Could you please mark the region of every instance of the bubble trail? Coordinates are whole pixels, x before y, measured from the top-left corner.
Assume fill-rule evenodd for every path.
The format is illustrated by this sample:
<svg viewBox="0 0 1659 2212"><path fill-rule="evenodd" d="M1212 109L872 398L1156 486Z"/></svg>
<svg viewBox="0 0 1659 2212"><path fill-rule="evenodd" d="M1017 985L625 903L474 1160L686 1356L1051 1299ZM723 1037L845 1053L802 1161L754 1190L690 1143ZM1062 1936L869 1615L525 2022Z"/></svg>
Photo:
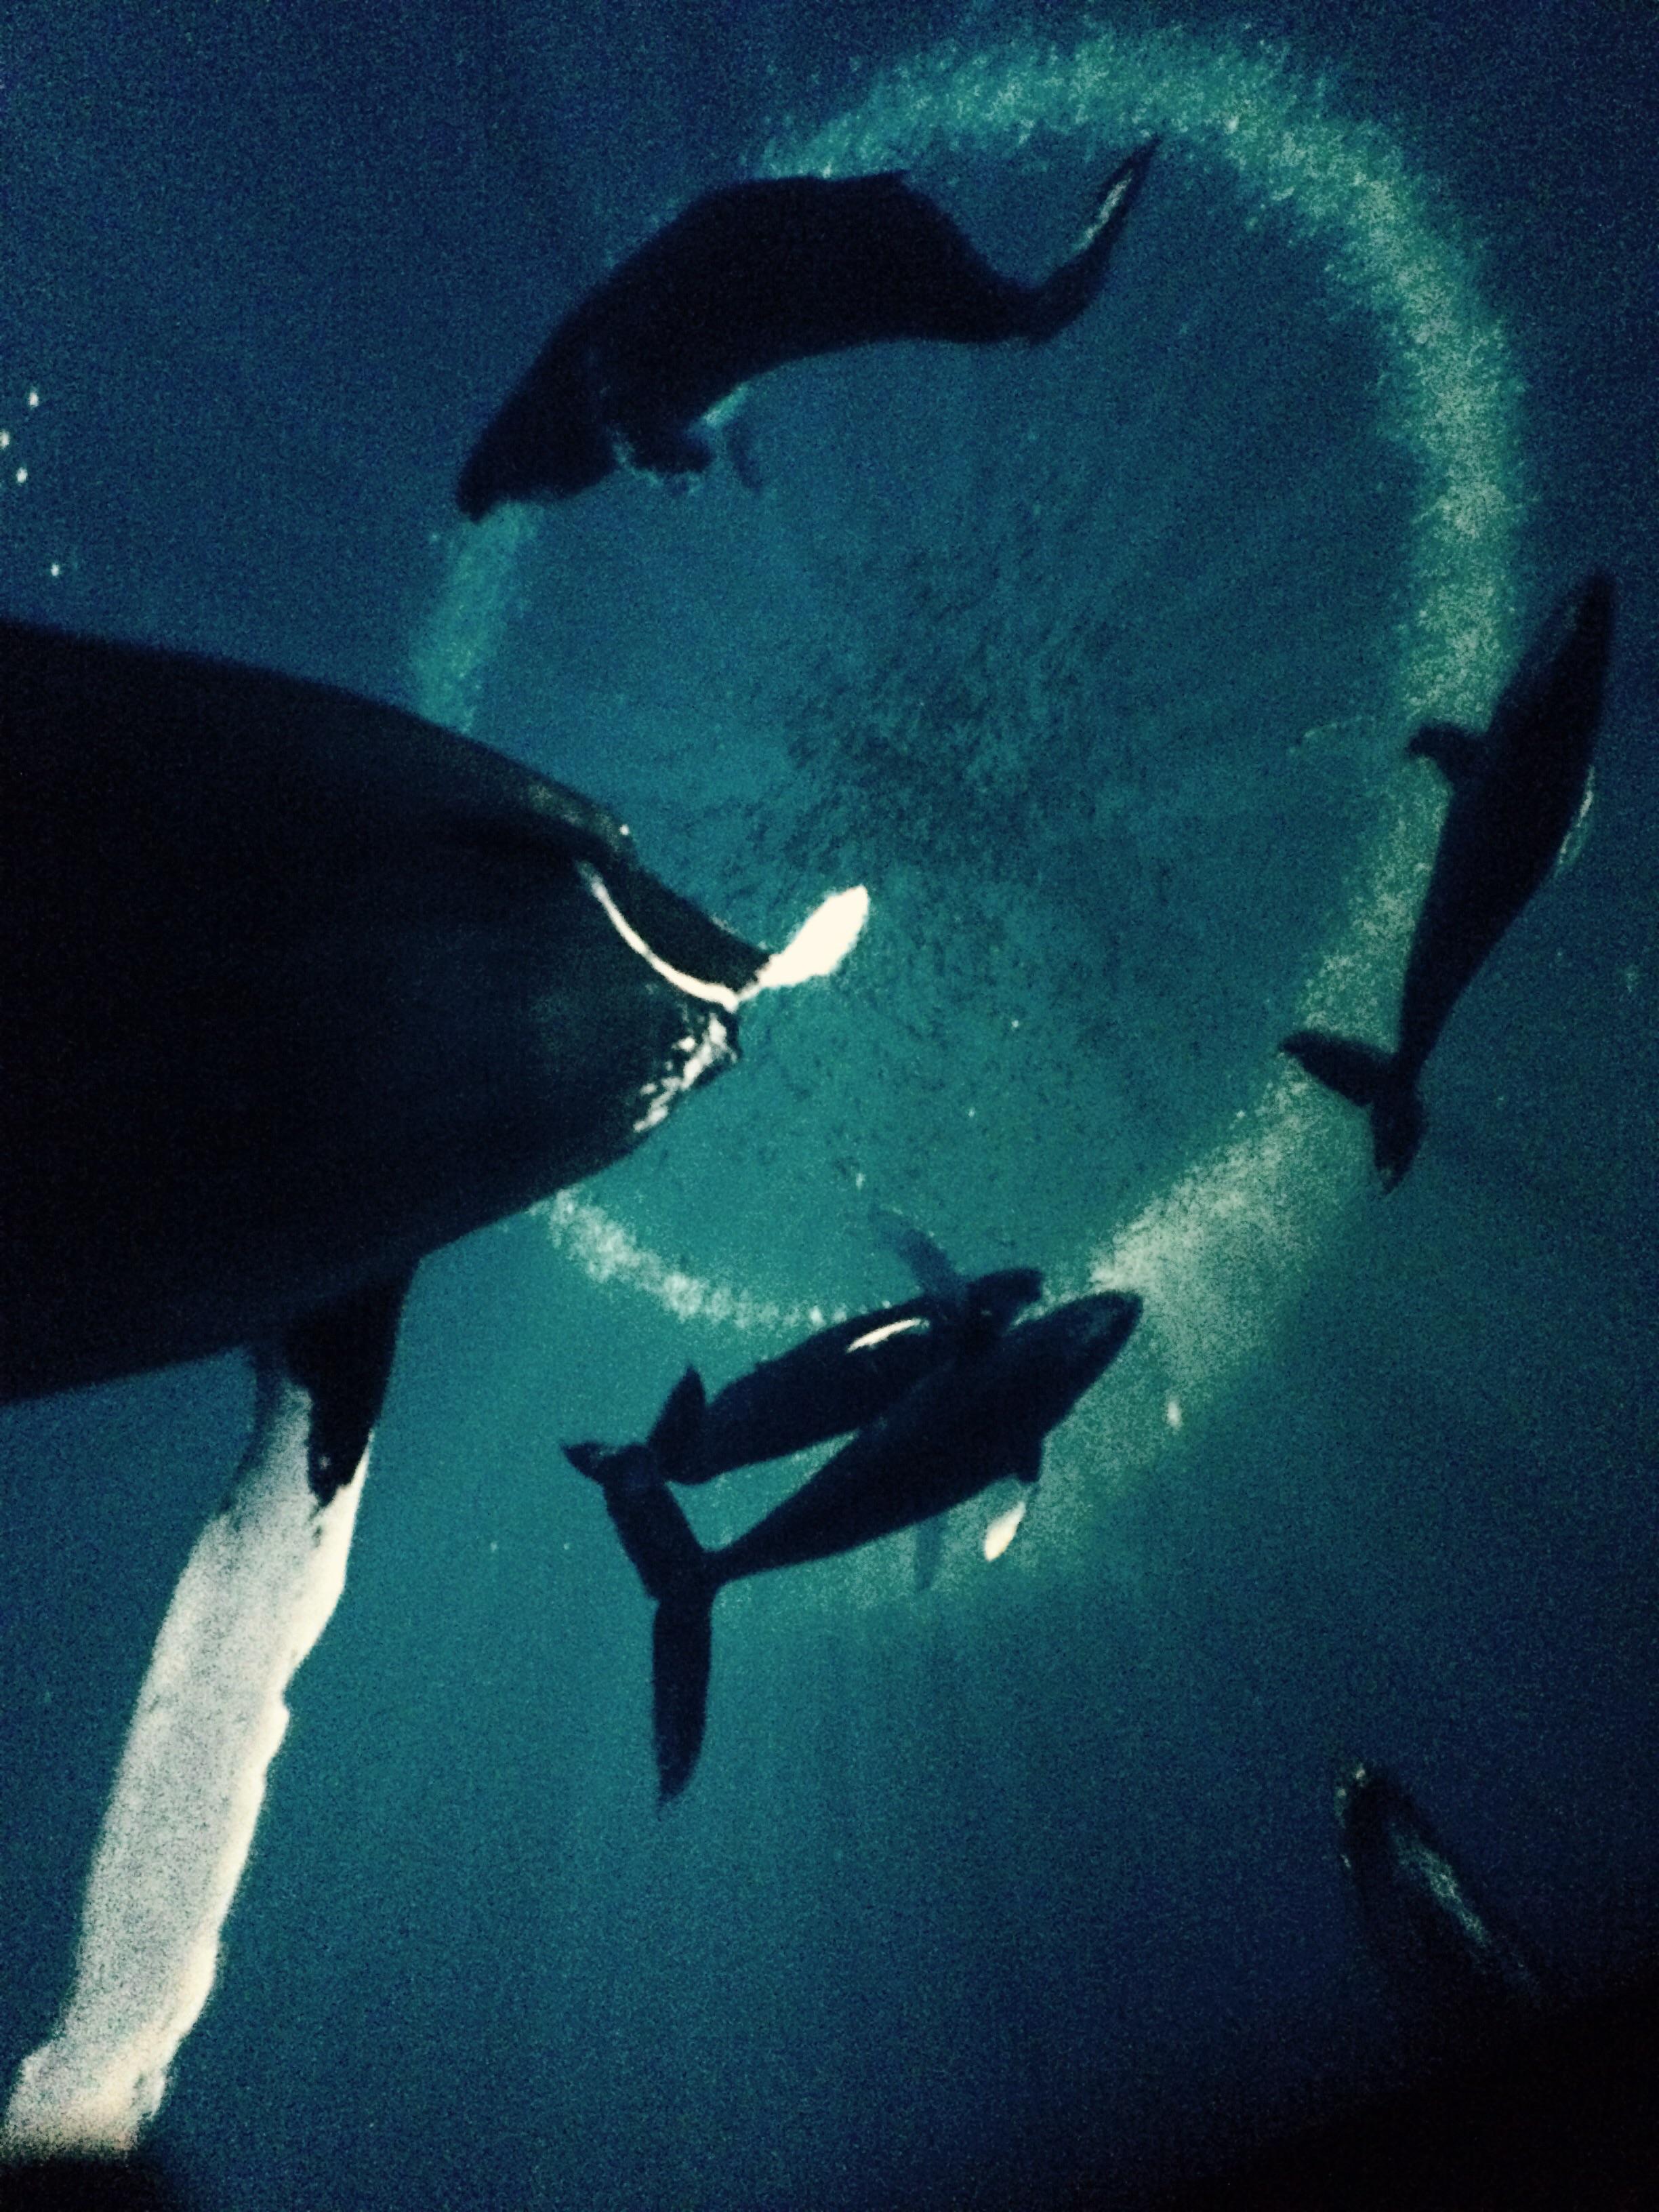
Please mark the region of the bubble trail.
<svg viewBox="0 0 1659 2212"><path fill-rule="evenodd" d="M266 1774L287 1728L286 1686L329 1621L341 1593L367 1459L325 1507L319 1507L307 1475L313 1396L274 1366L262 1376L253 1437L222 1507L198 1539L177 1585L143 1683L87 1881L73 1986L52 2037L23 2060L0 2130L0 2160L65 2154L125 2154L161 2106L176 2052L207 2002L218 1970L220 1934L246 1863L264 1794Z"/></svg>

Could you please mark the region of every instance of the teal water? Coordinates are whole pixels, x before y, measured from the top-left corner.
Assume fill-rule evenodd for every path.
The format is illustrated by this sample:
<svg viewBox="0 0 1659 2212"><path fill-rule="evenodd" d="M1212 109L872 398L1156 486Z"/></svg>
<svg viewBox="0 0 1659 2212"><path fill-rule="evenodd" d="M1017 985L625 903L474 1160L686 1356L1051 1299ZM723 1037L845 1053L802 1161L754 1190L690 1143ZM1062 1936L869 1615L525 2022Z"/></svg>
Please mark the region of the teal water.
<svg viewBox="0 0 1659 2212"><path fill-rule="evenodd" d="M1410 2045L1346 1908L1328 1806L1344 1759L1390 1763L1566 1987L1589 1987L1653 1942L1656 972L1651 327L1658 304L1650 20L1591 0L1412 12L1047 15L1039 42L997 8L533 13L504 3L460 25L416 10L12 11L0 60L9 185L0 313L7 604L17 614L257 659L434 712L617 806L652 866L754 935L779 943L824 891L866 881L872 922L842 975L748 1014L744 1061L627 1162L560 1203L434 1257L416 1280L340 1611L303 1673L213 2000L181 2055L155 2140L207 2205L854 2206L1022 2202L1083 2164L1139 2177L1393 2074ZM1065 1293L1097 1276L1146 1296L1136 1343L1052 1447L1028 1526L994 1566L979 1543L1000 1492L954 1516L934 1589L917 1595L908 1540L722 1597L708 1748L684 1802L653 1809L646 1602L561 1440L639 1434L688 1359L719 1382L830 1313L908 1290L869 1228L872 1203L901 1206L972 1268L1034 1261ZM625 480L531 523L456 524L448 490L464 447L566 301L696 191L757 169L908 166L999 261L1034 272L1067 243L1103 164L1151 127L1166 142L1102 302L1042 353L879 352L781 371L747 402L758 493L725 471L683 500ZM0 1620L0 2013L8 2069L48 2031L68 1980L81 1881L133 1696L173 1579L238 1455L250 1394L231 1360L5 1413ZM1619 574L1624 606L1589 838L1479 979L1429 1074L1430 1139L1399 1194L1375 1194L1355 1122L1287 1081L1273 1042L1304 1018L1382 1021L1436 821L1432 778L1397 759L1415 715L1481 714L1544 602L1595 560ZM707 1538L733 1534L789 1486L791 1469L732 1478L692 1508Z"/></svg>

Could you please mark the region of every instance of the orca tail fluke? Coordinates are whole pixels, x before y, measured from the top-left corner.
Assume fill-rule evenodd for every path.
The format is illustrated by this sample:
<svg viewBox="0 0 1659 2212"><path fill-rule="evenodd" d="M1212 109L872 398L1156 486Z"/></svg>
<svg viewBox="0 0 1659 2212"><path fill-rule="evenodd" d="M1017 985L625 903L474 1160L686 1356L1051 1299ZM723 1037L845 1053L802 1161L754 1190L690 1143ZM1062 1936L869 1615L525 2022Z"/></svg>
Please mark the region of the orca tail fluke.
<svg viewBox="0 0 1659 2212"><path fill-rule="evenodd" d="M697 1369L690 1366L667 1397L647 1441L664 1479L682 1484L703 1481L717 1470L703 1467L702 1448L706 1394Z"/></svg>
<svg viewBox="0 0 1659 2212"><path fill-rule="evenodd" d="M695 1768L704 1734L711 1656L713 1603L719 1584L683 1510L661 1480L637 1488L607 1487L606 1507L648 1594L658 1601L653 1628L653 1733L659 1780L659 1804L663 1807L684 1790Z"/></svg>
<svg viewBox="0 0 1659 2212"><path fill-rule="evenodd" d="M611 1451L596 1442L587 1441L562 1446L564 1457L575 1469L596 1481L604 1483L605 1463L616 1455Z"/></svg>
<svg viewBox="0 0 1659 2212"><path fill-rule="evenodd" d="M1303 1030L1283 1039L1279 1049L1295 1059L1318 1082L1354 1104L1369 1109L1389 1085L1392 1057L1376 1048L1355 1041L1331 1036L1316 1030Z"/></svg>
<svg viewBox="0 0 1659 2212"><path fill-rule="evenodd" d="M712 1648L712 1604L715 1585L708 1583L659 1603L653 1628L653 1729L659 1781L659 1806L664 1807L683 1792L696 1765L704 1734Z"/></svg>
<svg viewBox="0 0 1659 2212"><path fill-rule="evenodd" d="M1127 157L1106 180L1094 216L1078 247L1036 291L1032 297L1025 334L1032 343L1043 343L1063 330L1088 307L1100 289L1114 249L1160 141L1154 136Z"/></svg>
<svg viewBox="0 0 1659 2212"><path fill-rule="evenodd" d="M648 1447L635 1446L610 1455L612 1471L599 1477L607 1511L647 1595L658 1603L706 1580L706 1557L682 1510L664 1482Z"/></svg>
<svg viewBox="0 0 1659 2212"><path fill-rule="evenodd" d="M1395 1056L1360 1042L1304 1030L1283 1039L1279 1047L1317 1081L1352 1103L1367 1109L1371 1122L1374 1161L1386 1189L1394 1189L1409 1168L1420 1143L1425 1124L1424 1110L1413 1081Z"/></svg>
<svg viewBox="0 0 1659 2212"><path fill-rule="evenodd" d="M647 1593L658 1605L653 1629L653 1723L660 1806L683 1792L695 1768L704 1734L711 1653L713 1601L720 1585L683 1510L666 1486L649 1444L605 1454L599 1446L566 1447L571 1463L601 1484L607 1511Z"/></svg>

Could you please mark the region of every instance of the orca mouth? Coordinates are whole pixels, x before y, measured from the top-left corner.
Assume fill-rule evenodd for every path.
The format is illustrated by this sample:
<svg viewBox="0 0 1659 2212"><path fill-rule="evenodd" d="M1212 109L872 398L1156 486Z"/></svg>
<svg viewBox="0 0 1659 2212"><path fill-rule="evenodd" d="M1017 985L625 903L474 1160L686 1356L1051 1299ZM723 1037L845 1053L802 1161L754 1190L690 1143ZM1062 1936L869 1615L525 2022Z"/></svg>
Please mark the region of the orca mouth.
<svg viewBox="0 0 1659 2212"><path fill-rule="evenodd" d="M846 1348L848 1355L861 1351L867 1351L896 1336L927 1328L929 1325L925 1316L912 1316L898 1321L878 1326L850 1342Z"/></svg>
<svg viewBox="0 0 1659 2212"><path fill-rule="evenodd" d="M696 976L657 952L623 914L601 874L590 862L577 863L579 875L623 942L658 975L687 997L735 1013L740 1000L740 992L730 986L710 978Z"/></svg>

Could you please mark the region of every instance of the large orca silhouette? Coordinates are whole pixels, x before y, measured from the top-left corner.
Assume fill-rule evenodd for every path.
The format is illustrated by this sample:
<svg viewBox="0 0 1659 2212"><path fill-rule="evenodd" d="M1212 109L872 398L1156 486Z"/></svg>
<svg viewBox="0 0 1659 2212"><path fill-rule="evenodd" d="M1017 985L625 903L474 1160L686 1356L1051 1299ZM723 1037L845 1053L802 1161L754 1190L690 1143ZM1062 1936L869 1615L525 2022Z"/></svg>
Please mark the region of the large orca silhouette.
<svg viewBox="0 0 1659 2212"><path fill-rule="evenodd" d="M1158 144L1151 139L1112 171L1079 246L1041 283L1024 285L994 270L951 220L897 171L842 180L809 176L745 181L698 198L585 297L562 322L469 453L456 489L460 511L477 521L505 500L566 498L597 484L623 461L670 477L706 470L713 451L692 426L751 377L802 358L887 340L1044 343L1077 319L1092 301Z"/></svg>
<svg viewBox="0 0 1659 2212"><path fill-rule="evenodd" d="M1297 1031L1280 1046L1322 1084L1370 1111L1375 1164L1388 1189L1408 1170L1421 1140L1425 1118L1418 1085L1425 1064L1461 994L1553 866L1582 807L1589 780L1612 637L1614 597L1612 577L1598 570L1559 600L1501 696L1485 733L1444 723L1425 724L1409 743L1408 753L1434 761L1451 784L1451 796L1407 959L1395 1048L1390 1054L1366 1043L1314 1030Z"/></svg>
<svg viewBox="0 0 1659 2212"><path fill-rule="evenodd" d="M582 796L449 731L343 691L230 664L0 622L0 1399L23 1397L245 1345L278 1341L316 1316L338 1316L348 1341L389 1346L403 1286L422 1254L591 1173L635 1147L688 1091L735 1059L738 1003L811 964L801 945L771 962L641 869L623 827ZM325 1410L346 1435L324 1455L342 1463L385 1376ZM855 927L862 893L827 917Z"/></svg>

